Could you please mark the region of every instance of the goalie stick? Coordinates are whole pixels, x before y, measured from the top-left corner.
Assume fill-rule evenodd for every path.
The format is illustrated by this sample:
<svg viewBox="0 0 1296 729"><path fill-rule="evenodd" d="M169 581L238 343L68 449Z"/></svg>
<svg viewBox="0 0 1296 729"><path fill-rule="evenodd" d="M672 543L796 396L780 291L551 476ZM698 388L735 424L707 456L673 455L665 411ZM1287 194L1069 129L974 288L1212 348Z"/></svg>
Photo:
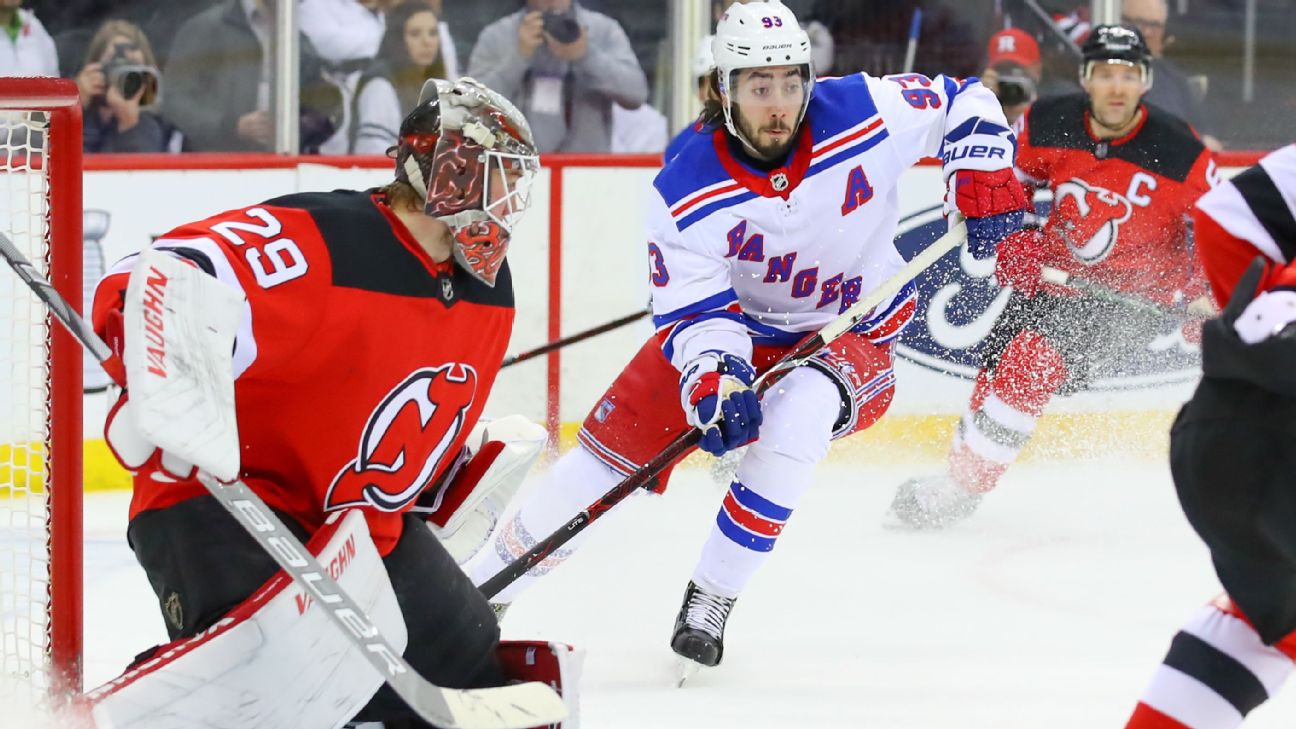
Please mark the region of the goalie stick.
<svg viewBox="0 0 1296 729"><path fill-rule="evenodd" d="M611 331L643 318L650 314L651 308L645 309L605 323L567 337L561 338L540 346L531 350L507 357L503 361L500 369L543 355L571 344L574 344L597 335Z"/></svg>
<svg viewBox="0 0 1296 729"><path fill-rule="evenodd" d="M291 578L316 598L315 602L402 699L424 720L444 729L524 729L558 723L566 717L566 707L554 691L543 683L532 682L502 687L466 690L443 688L422 679L377 629L371 620L256 494L240 481L225 486L201 470L198 478L212 496L232 515ZM6 235L0 232L0 253L22 281L44 302L52 314L101 364L119 386L125 386L125 370L120 359L40 272L36 270Z"/></svg>
<svg viewBox="0 0 1296 729"><path fill-rule="evenodd" d="M541 562L600 517L639 488L647 486L658 473L698 443L702 431L692 428L680 435L648 462L558 529L482 584L479 589L489 599ZM919 253L894 275L864 296L847 310L814 334L806 337L776 362L754 382L753 389L760 394L788 372L806 361L866 318L876 306L950 251L962 244L966 236L965 224L960 223Z"/></svg>

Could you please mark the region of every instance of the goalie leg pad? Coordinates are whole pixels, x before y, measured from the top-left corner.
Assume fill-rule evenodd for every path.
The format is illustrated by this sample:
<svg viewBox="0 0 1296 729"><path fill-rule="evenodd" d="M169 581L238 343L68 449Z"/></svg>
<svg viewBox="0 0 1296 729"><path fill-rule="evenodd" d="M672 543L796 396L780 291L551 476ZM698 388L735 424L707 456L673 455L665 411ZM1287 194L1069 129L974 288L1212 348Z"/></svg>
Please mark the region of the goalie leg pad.
<svg viewBox="0 0 1296 729"><path fill-rule="evenodd" d="M191 726L195 716L212 727L340 727L355 714L384 682L380 675L354 648L307 593L284 574L278 574L253 595L200 634L169 643L115 679L85 695L84 700L98 728L175 729ZM406 642L406 628L390 580L359 512L352 510L333 516L306 546L370 617L378 630L402 651Z"/></svg>
<svg viewBox="0 0 1296 729"><path fill-rule="evenodd" d="M579 691L584 659L584 651L563 643L540 641L501 641L497 654L509 679L521 681L539 681L551 687L560 694L568 711L568 717L561 724L550 725L550 729L579 729Z"/></svg>

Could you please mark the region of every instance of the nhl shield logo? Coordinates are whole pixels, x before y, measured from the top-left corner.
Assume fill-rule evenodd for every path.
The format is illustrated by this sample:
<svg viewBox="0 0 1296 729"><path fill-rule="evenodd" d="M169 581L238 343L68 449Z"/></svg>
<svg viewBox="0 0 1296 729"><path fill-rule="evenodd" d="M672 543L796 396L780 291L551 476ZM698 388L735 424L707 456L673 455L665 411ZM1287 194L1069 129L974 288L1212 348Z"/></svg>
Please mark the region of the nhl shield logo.
<svg viewBox="0 0 1296 729"><path fill-rule="evenodd" d="M442 298L447 302L453 299L455 295L453 284L451 278L442 278L441 280Z"/></svg>
<svg viewBox="0 0 1296 729"><path fill-rule="evenodd" d="M773 189L777 192L781 192L787 189L789 185L789 181L785 172L778 172L770 176L770 182Z"/></svg>

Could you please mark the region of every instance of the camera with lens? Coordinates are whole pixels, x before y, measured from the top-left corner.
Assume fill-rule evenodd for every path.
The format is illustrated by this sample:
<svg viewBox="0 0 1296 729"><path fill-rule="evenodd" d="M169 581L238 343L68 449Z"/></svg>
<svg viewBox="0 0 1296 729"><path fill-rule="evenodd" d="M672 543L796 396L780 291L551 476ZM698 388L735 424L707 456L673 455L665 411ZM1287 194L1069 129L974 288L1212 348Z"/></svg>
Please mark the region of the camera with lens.
<svg viewBox="0 0 1296 729"><path fill-rule="evenodd" d="M103 64L103 71L107 84L115 86L124 98L130 99L144 91L140 99L140 106L145 107L152 105L158 97L160 86L160 75L155 67L134 62L127 54L138 46L120 43L115 46L113 55Z"/></svg>
<svg viewBox="0 0 1296 729"><path fill-rule="evenodd" d="M543 17L543 30L553 37L560 44L569 44L578 40L581 34L581 29L573 13L559 12L544 12Z"/></svg>
<svg viewBox="0 0 1296 729"><path fill-rule="evenodd" d="M1015 106L1033 101L1036 95L1036 87L1034 79L1026 74L1024 70L1016 67L1008 67L999 70L997 97L1003 107Z"/></svg>

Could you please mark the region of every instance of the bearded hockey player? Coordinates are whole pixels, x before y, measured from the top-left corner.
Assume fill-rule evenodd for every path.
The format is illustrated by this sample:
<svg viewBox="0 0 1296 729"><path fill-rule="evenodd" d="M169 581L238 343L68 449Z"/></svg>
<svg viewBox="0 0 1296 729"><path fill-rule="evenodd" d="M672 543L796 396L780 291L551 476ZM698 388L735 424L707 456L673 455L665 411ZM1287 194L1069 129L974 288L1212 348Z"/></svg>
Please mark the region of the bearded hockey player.
<svg viewBox="0 0 1296 729"><path fill-rule="evenodd" d="M1128 729L1232 729L1241 725L1249 712L1268 700L1291 674L1296 654L1296 488L1292 459L1296 449L1296 203L1296 145L1288 145L1199 199L1195 213L1198 250L1218 301L1229 300L1222 317L1205 323L1202 340L1203 378L1171 430L1171 468L1180 502L1191 525L1209 548L1215 571L1226 592L1198 611L1180 629L1128 723Z"/></svg>
<svg viewBox="0 0 1296 729"><path fill-rule="evenodd" d="M228 363L205 376L230 379L242 458L239 475L390 635L403 638L405 660L427 680L447 689L502 686L524 673L558 687L570 649L543 643L501 648L494 613L437 538L485 499L480 487L512 442L522 442L523 461L535 434L509 420L476 429L505 351L514 318L511 276L505 256L515 224L526 209L539 160L526 119L505 98L470 79L429 82L400 128L394 182L373 190L288 195L177 227L150 246L238 292L242 301L233 348L211 353L210 360ZM278 572L276 563L203 488L188 464L143 437L128 385L107 419L106 436L118 459L135 474L127 537L156 594L172 643L144 654L125 675L89 695L96 717L106 726L165 727L168 716L187 715L203 726L337 727L350 720L387 722L388 727L424 725L323 615L308 595ZM118 350L141 336L161 348L172 344L153 316L169 282L135 265L147 253L120 262L97 287L93 319L96 330ZM143 287L143 327L136 329L131 292ZM202 308L198 298L175 305ZM464 452L471 435L477 454ZM431 515L412 513L421 504Z"/></svg>
<svg viewBox="0 0 1296 729"><path fill-rule="evenodd" d="M870 427L884 414L894 394L892 344L915 310L915 288L911 283L806 366L793 370L759 400L751 388L755 376L802 338L818 330L905 265L893 242L898 219L897 184L902 172L925 156L943 157L950 211L967 216L968 248L975 257L988 258L1001 237L1019 228L1026 201L1011 169L1015 142L994 96L975 81L909 74L875 78L862 73L815 80L808 37L790 10L776 1L729 6L713 38L719 98L709 107L706 130L686 143L654 181L647 248L657 335L647 342L591 410L579 435L580 445L560 460L521 509L467 566L479 585L652 458L689 427L702 429L701 448L717 456L751 441L728 490L686 588L669 645L687 661L712 667L722 660L724 631L736 599L767 559L811 483L815 465L825 457L832 441ZM505 603L579 543L573 542L495 598Z"/></svg>
<svg viewBox="0 0 1296 729"><path fill-rule="evenodd" d="M1137 30L1120 26L1098 26L1085 40L1080 74L1085 93L1036 101L1023 117L1017 161L1018 175L1029 185L1053 190L1053 206L1044 229L1028 229L1010 235L999 249L994 272L1000 285L1013 287L1011 298L981 348L985 363L976 378L971 400L957 427L946 474L909 480L899 487L891 511L901 525L919 529L944 527L970 516L1027 443L1051 397L1083 391L1093 379L1122 370L1126 363L1154 355L1146 345L1167 332L1186 349L1180 333L1192 340L1201 323L1186 312L1190 302L1206 305L1206 284L1192 257L1188 213L1193 202L1209 188L1216 173L1211 156L1187 124L1140 100L1153 81L1148 48ZM1064 286L1041 283L1044 265L1167 310L1161 315L1149 307L1098 299Z"/></svg>

